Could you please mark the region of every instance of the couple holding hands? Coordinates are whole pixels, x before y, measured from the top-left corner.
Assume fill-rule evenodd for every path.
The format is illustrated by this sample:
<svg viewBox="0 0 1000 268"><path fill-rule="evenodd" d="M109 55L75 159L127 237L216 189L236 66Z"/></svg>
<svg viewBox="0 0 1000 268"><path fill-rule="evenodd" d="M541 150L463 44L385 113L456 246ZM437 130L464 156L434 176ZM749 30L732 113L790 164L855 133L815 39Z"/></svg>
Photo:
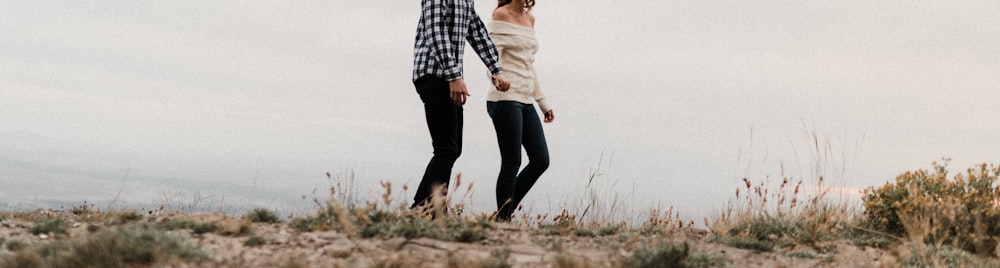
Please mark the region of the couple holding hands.
<svg viewBox="0 0 1000 268"><path fill-rule="evenodd" d="M422 0L422 13L418 24L414 50L413 83L424 105L425 116L432 141L433 154L415 194L413 209L428 209L434 204L430 201L436 190L441 195L446 193L453 165L462 152L463 107L469 95L463 76L463 54L467 41L489 70L494 89L487 94L487 110L495 128L501 157L501 164L496 187L497 209L496 221L510 221L522 199L549 165L549 156L541 122L549 123L554 120L554 114L540 88L533 64L538 45L534 31L535 19L531 12L535 0L499 0L489 25L484 24L474 10L474 0ZM527 154L529 163L520 171L522 146ZM543 118L535 111L536 102L542 112Z"/></svg>

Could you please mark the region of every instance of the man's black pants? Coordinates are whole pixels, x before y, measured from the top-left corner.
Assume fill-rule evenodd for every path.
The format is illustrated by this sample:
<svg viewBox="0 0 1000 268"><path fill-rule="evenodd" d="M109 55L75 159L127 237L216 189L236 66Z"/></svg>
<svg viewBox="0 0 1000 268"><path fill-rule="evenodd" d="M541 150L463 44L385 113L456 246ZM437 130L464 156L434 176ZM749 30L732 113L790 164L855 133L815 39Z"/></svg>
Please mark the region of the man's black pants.
<svg viewBox="0 0 1000 268"><path fill-rule="evenodd" d="M433 156L427 166L424 174L415 194L413 208L429 204L434 191L440 187L446 190L448 186L453 165L461 153L462 147L463 107L455 104L450 97L450 90L449 83L444 79L432 76L424 76L413 82L423 102L427 124L432 140ZM447 190L439 194L445 194Z"/></svg>

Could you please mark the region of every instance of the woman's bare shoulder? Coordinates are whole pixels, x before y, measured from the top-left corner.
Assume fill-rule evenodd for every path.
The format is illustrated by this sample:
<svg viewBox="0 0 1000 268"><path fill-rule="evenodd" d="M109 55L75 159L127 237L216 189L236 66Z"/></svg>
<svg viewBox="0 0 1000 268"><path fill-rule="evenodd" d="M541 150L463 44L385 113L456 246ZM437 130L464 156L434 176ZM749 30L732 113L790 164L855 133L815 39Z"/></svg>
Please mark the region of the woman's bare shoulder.
<svg viewBox="0 0 1000 268"><path fill-rule="evenodd" d="M510 13L504 8L497 8L493 13L493 20L496 21L512 22L513 19Z"/></svg>

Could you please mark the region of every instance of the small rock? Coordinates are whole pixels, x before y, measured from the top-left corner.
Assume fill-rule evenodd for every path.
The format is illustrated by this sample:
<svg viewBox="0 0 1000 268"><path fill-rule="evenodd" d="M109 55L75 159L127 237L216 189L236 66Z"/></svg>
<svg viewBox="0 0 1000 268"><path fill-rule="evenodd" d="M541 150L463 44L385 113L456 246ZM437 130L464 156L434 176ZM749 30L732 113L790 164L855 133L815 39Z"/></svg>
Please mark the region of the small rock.
<svg viewBox="0 0 1000 268"><path fill-rule="evenodd" d="M49 235L47 234L42 233L44 234L39 234L38 236L39 238L44 240L49 238Z"/></svg>

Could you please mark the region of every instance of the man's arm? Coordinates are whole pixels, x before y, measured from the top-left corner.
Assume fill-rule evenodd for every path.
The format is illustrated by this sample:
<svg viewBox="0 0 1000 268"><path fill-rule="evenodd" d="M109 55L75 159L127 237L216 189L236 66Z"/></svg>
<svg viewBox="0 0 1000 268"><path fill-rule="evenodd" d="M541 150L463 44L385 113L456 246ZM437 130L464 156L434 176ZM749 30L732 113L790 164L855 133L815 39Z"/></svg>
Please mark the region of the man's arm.
<svg viewBox="0 0 1000 268"><path fill-rule="evenodd" d="M466 38L478 55L482 61L487 67L492 75L500 74L502 70L499 60L499 55L495 46L489 35L485 25L477 14L473 11L469 24L469 29Z"/></svg>
<svg viewBox="0 0 1000 268"><path fill-rule="evenodd" d="M510 85L508 81L501 75L502 69L499 59L499 50L491 39L487 30L484 24L477 14L473 10L468 33L466 36L467 41L470 43L490 72L492 81L497 90L502 91L507 91Z"/></svg>
<svg viewBox="0 0 1000 268"><path fill-rule="evenodd" d="M444 79L448 81L452 81L462 77L462 71L455 57L457 49L450 41L450 38L454 33L449 32L450 26L454 25L455 4L450 2L454 0L422 0L422 18L425 29L426 39L430 48L438 53L431 53L444 70Z"/></svg>

